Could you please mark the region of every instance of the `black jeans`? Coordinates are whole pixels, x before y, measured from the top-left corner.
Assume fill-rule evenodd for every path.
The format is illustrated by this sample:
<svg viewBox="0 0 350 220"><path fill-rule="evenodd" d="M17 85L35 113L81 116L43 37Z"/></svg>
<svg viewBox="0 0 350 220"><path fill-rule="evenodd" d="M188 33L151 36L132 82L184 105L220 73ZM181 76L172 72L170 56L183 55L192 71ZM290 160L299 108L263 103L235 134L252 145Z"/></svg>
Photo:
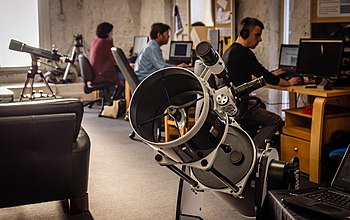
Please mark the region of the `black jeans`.
<svg viewBox="0 0 350 220"><path fill-rule="evenodd" d="M252 137L255 144L257 148L265 148L266 144L265 143L265 139L271 139L277 131L281 131L282 127L283 127L284 123L280 116L276 114L259 107L259 108L253 110L247 114L241 122L241 127L245 130L253 129L254 126L260 126L258 133L253 137Z"/></svg>

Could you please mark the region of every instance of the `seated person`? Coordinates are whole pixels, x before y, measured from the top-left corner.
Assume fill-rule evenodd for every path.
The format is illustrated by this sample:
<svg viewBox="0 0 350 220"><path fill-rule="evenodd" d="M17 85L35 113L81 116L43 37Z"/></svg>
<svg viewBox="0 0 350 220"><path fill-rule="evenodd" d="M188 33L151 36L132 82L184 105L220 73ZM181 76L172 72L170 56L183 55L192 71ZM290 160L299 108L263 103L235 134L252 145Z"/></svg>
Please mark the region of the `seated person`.
<svg viewBox="0 0 350 220"><path fill-rule="evenodd" d="M273 72L268 71L257 59L255 55L252 51L262 40L262 33L264 26L262 22L255 18L245 17L240 23L239 35L235 42L226 50L223 56L223 59L227 67L228 73L228 81L233 83L234 86L238 86L243 84L252 80L252 76L259 77L263 76L266 82L269 84L284 86L295 85L300 82L300 78L294 77L287 81L279 78L278 75L284 72L280 69ZM250 123L258 123L260 126L260 130L253 138L255 145L259 148L265 148L265 139L271 139L277 131L280 131L284 123L279 116L262 108L257 108L252 111L247 112L249 105L248 97L242 97L240 104L240 116L246 113L240 122L243 129L249 129L249 126L244 126Z"/></svg>
<svg viewBox="0 0 350 220"><path fill-rule="evenodd" d="M162 68L174 66L175 65L167 64L165 61L162 54L161 46L167 44L169 39L169 34L170 26L166 24L160 23L154 23L151 27L150 36L150 40L147 44L141 51L136 60L134 69L136 74L141 81L150 74ZM176 66L180 67L187 67L188 65L184 63L182 63Z"/></svg>
<svg viewBox="0 0 350 220"><path fill-rule="evenodd" d="M128 62L128 63L133 64L135 63L137 56L135 55L133 55L133 47L131 47L129 51Z"/></svg>
<svg viewBox="0 0 350 220"><path fill-rule="evenodd" d="M106 22L98 24L96 32L97 38L93 40L91 47L90 54L90 62L94 71L95 75L94 83L109 81L111 84L115 84L119 86L124 86L124 79L119 69L116 64L112 54L111 49L114 45L113 44L113 37L112 39L113 31L113 25Z"/></svg>

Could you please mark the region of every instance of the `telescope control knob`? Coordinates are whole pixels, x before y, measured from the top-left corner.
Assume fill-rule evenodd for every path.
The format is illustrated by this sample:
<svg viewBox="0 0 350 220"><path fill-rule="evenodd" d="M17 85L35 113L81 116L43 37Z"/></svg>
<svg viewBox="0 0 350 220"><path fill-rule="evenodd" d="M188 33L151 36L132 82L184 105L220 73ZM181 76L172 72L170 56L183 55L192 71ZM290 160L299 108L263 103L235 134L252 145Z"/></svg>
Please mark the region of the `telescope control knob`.
<svg viewBox="0 0 350 220"><path fill-rule="evenodd" d="M244 156L242 152L240 151L235 150L233 151L232 152L230 156L231 163L234 165L238 165L237 166L241 164L242 164L242 163L244 160Z"/></svg>
<svg viewBox="0 0 350 220"><path fill-rule="evenodd" d="M219 94L216 98L216 103L217 101L218 105L223 106L227 104L229 100L229 97L225 94Z"/></svg>

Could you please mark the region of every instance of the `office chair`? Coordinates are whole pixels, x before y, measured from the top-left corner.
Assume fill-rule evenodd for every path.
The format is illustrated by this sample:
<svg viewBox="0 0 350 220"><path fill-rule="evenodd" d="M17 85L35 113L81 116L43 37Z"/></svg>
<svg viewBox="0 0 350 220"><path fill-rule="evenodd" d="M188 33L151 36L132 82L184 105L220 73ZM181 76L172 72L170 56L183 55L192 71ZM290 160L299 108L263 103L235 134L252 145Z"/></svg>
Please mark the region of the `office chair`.
<svg viewBox="0 0 350 220"><path fill-rule="evenodd" d="M102 107L99 116L103 110L104 104L110 87L114 86L113 83L108 82L92 83L94 79L94 73L91 65L87 57L86 57L82 54L81 53L78 57L80 70L84 81L84 93L88 94L94 91L98 91L99 93L99 98L88 102L83 105L85 106L89 106L89 109L95 103L100 102Z"/></svg>
<svg viewBox="0 0 350 220"><path fill-rule="evenodd" d="M130 66L126 57L125 54L121 48L112 47L111 49L113 56L115 60L125 79L129 85L131 93L132 91L133 93L140 82L140 81L135 73ZM130 139L134 139L135 135L134 131L132 131L129 135Z"/></svg>
<svg viewBox="0 0 350 220"><path fill-rule="evenodd" d="M191 106L184 110L186 115L183 127L179 129L177 128L176 123L169 115L164 116L164 126L165 138L165 142L168 142L174 139L180 138L182 136L187 132L194 126L195 122L195 114L196 108L195 106Z"/></svg>

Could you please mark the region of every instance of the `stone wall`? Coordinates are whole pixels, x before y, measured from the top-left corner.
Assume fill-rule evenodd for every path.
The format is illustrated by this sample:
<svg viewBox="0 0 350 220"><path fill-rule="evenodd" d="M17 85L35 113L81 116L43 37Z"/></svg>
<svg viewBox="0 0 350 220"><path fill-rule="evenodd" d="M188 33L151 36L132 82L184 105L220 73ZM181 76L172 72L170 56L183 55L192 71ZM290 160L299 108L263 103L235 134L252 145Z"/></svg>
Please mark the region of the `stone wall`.
<svg viewBox="0 0 350 220"><path fill-rule="evenodd" d="M63 53L69 52L70 47L73 42L73 35L78 34L83 34L85 45L85 50L89 51L91 41L95 38L95 32L96 26L101 22L106 21L114 24L114 40L115 46L121 47L124 51L128 51L133 43L133 37L136 35L148 35L150 26L153 22L164 22L172 25L172 0L101 0L97 1L91 0L62 0L62 11L65 16L65 20L60 20L58 14L60 14L60 0L50 0L50 8L51 42ZM277 65L279 46L282 41L282 8L283 6L280 0L236 0L236 11L235 16L237 24L245 16L258 17L265 25L265 29L263 33L263 41L254 51L261 62L269 69L276 68ZM310 36L310 0L293 0L291 3L291 43L298 43L299 37ZM184 28L185 32L187 25L187 0L177 0Z"/></svg>
<svg viewBox="0 0 350 220"><path fill-rule="evenodd" d="M60 10L60 2L57 0L50 0L50 14L51 36L51 42L58 48L61 53L69 53L74 39L73 35L79 34L83 34L84 42L84 48L89 54L90 45L93 39L96 37L95 32L98 24L105 21L114 25L113 37L115 46L120 47L127 52L133 44L133 37L136 35L148 35L150 25L154 22L169 22L171 15L171 7L166 7L170 9L165 10L165 5L170 3L170 1L144 0L101 0L97 1L91 0L62 0L62 11L65 16L64 20L59 18ZM160 11L155 14L155 10Z"/></svg>
<svg viewBox="0 0 350 220"><path fill-rule="evenodd" d="M82 34L84 39L84 50L89 55L90 45L95 36L96 26L101 22L106 21L114 24L114 42L115 46L120 47L127 53L132 45L134 35L148 35L150 26L154 22L163 22L172 25L172 6L175 2L178 4L184 29L183 35L188 36L187 29L187 0L95 0L62 0L62 12L60 8L60 0L49 0L50 30L50 34L51 44L53 44L59 49L59 53L66 54L70 54L74 40L73 35ZM282 41L282 27L281 29L282 14L281 10L282 6L281 0L236 0L236 11L234 14L237 24L243 17L249 16L256 17L265 23L265 29L263 33L263 41L254 51L259 59L266 68L272 69L277 67L279 45ZM298 43L300 37L310 36L310 0L291 0L291 43ZM167 51L165 46L163 50L166 55ZM46 45L45 49L52 49Z"/></svg>

